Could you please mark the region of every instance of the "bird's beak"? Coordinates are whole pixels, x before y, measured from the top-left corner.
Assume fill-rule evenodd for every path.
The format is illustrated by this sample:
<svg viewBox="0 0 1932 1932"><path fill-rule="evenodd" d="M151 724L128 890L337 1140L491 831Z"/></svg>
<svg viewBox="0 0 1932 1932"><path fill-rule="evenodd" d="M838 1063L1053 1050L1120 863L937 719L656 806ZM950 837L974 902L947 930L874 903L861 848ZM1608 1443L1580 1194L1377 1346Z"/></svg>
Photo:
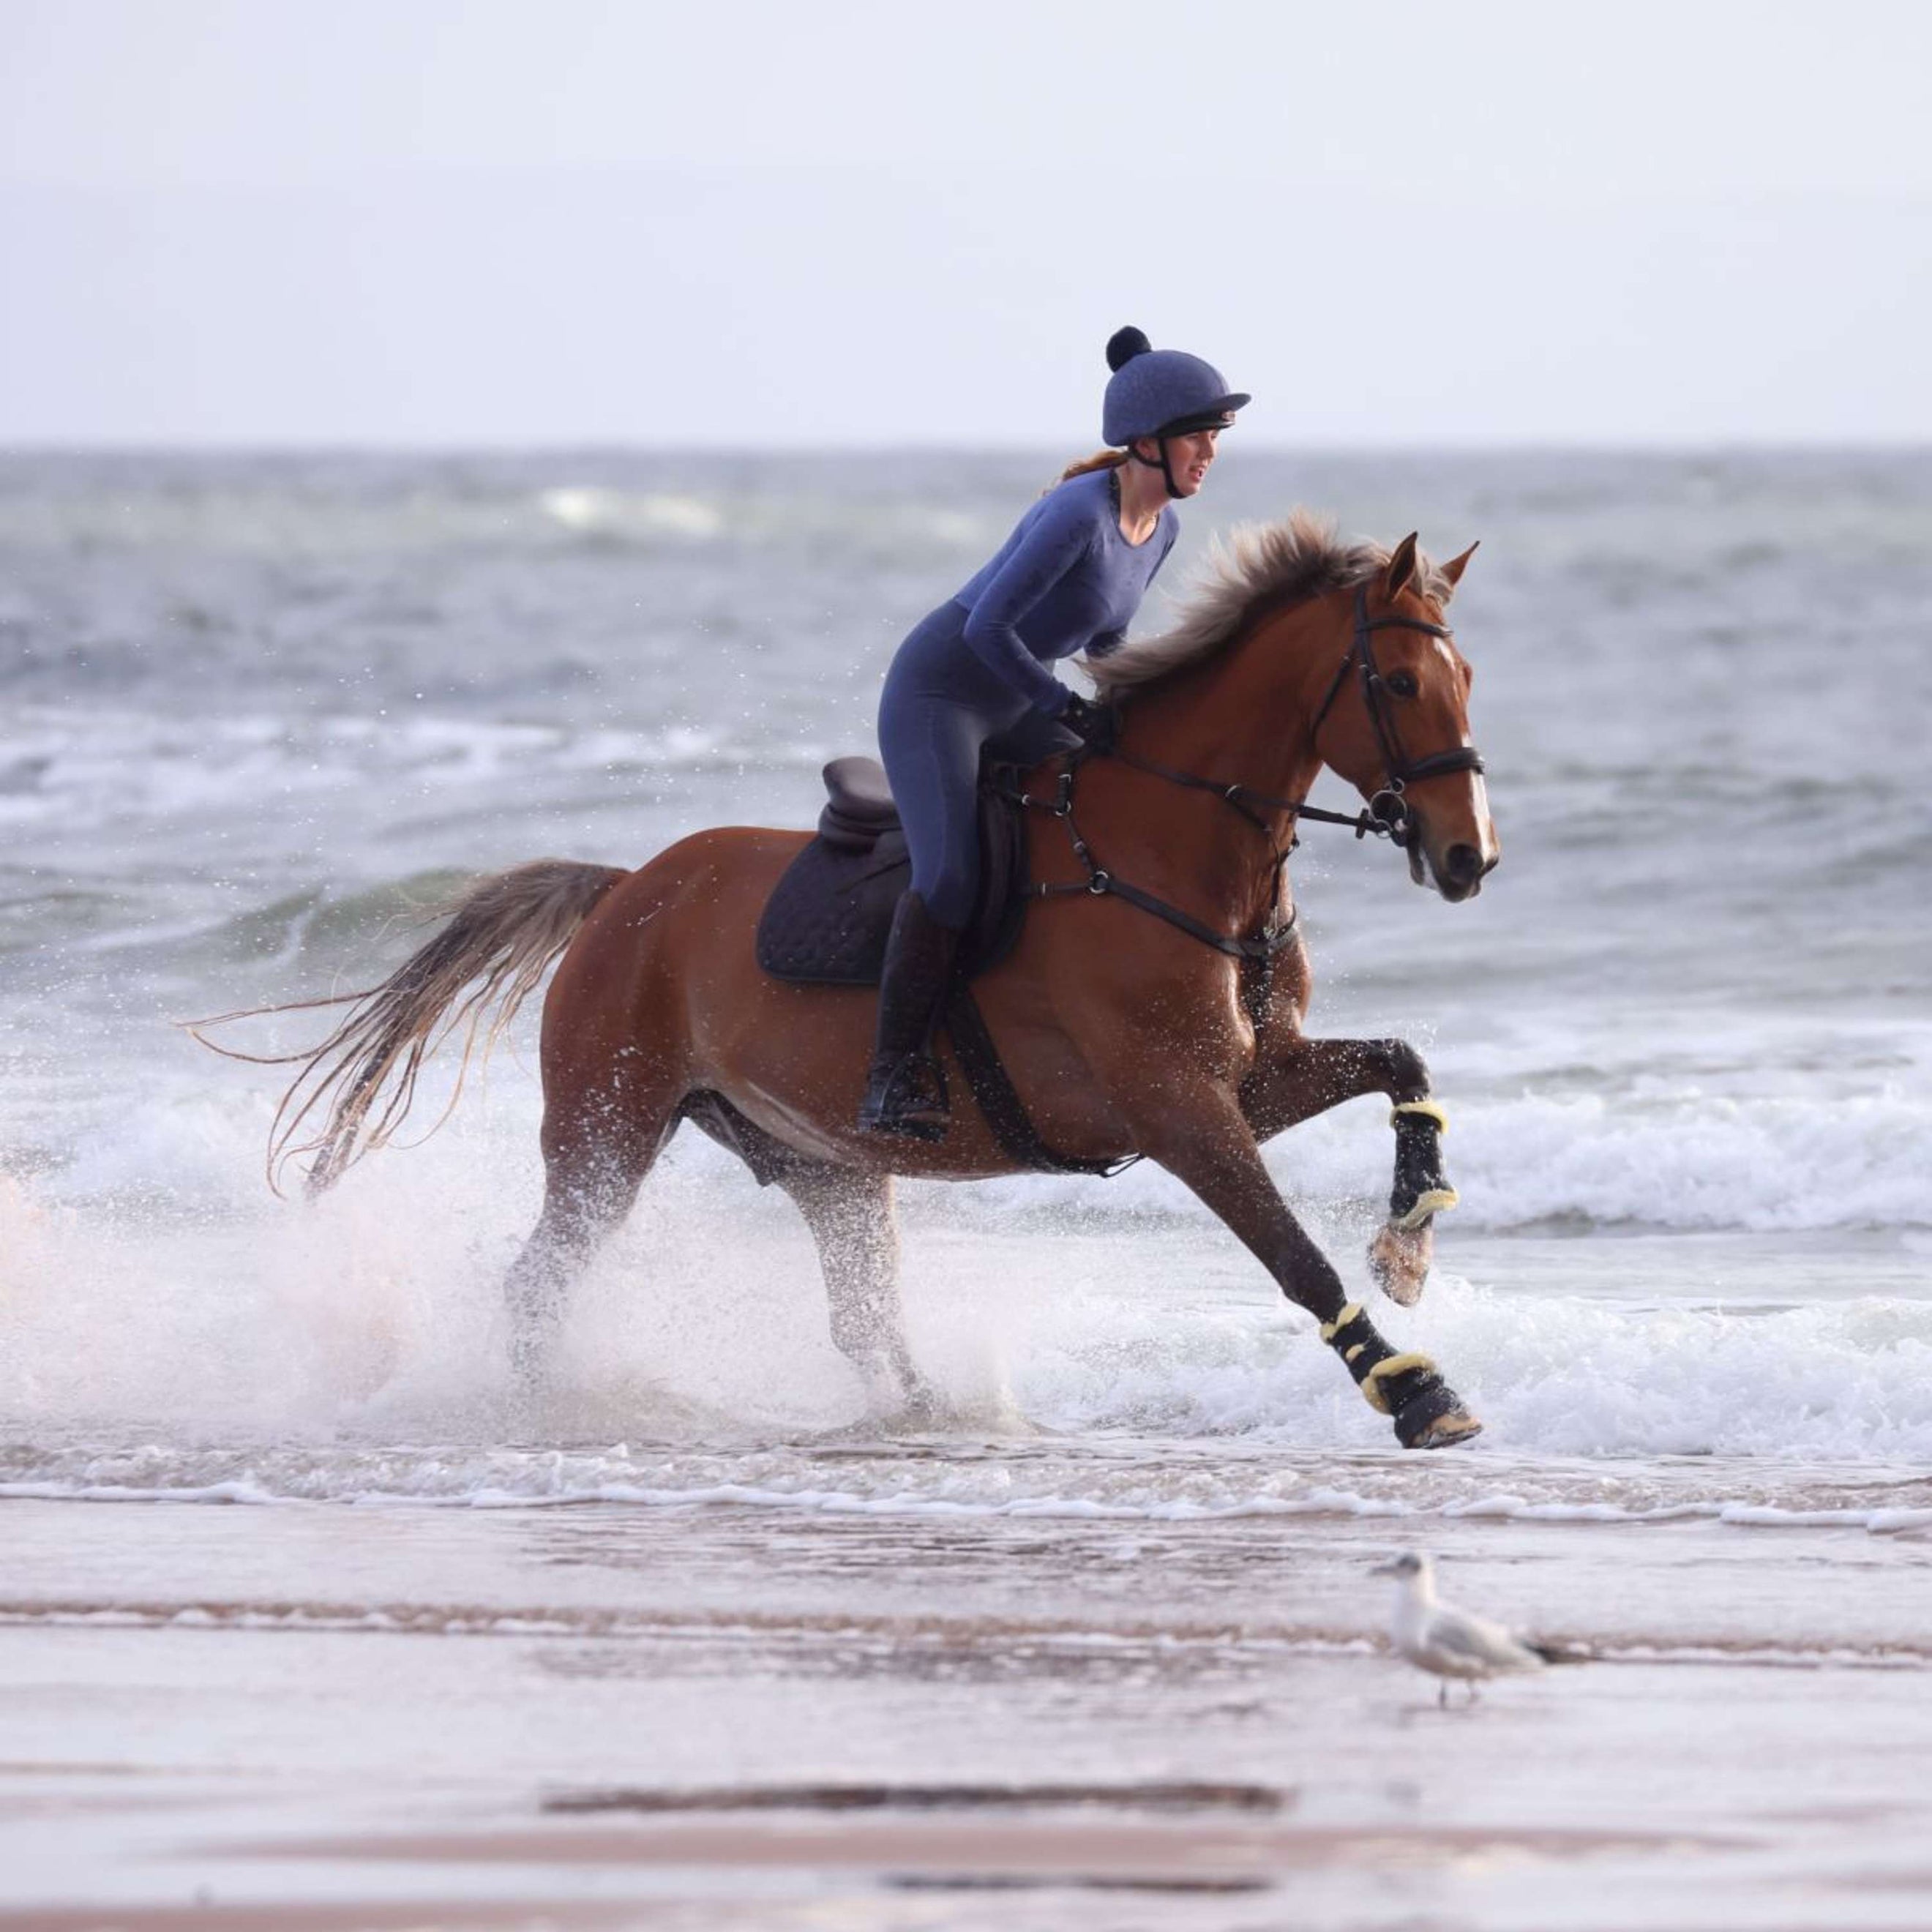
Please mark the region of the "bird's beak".
<svg viewBox="0 0 1932 1932"><path fill-rule="evenodd" d="M1373 1576L1393 1576L1397 1574L1396 1559L1392 1558L1372 1568L1369 1574Z"/></svg>

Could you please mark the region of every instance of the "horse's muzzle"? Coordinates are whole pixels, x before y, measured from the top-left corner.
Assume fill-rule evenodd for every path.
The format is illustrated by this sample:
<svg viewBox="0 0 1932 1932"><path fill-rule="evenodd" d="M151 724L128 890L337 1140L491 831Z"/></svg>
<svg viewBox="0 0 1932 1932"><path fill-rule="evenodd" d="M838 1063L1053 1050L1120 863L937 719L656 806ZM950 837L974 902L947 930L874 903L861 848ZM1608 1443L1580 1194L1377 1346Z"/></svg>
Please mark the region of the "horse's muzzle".
<svg viewBox="0 0 1932 1932"><path fill-rule="evenodd" d="M1432 864L1439 892L1444 898L1455 903L1473 896L1480 890L1482 880L1496 863L1495 857L1486 858L1476 846L1464 842L1450 844L1438 863Z"/></svg>

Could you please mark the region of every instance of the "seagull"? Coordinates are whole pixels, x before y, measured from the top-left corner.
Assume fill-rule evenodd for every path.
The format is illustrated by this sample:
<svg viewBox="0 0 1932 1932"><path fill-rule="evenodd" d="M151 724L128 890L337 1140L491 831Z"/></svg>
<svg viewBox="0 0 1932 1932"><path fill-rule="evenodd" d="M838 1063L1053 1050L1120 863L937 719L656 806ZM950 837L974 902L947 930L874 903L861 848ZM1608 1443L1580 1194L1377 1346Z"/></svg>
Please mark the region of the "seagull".
<svg viewBox="0 0 1932 1932"><path fill-rule="evenodd" d="M1476 1698L1476 1682L1493 1676L1537 1671L1550 1664L1583 1661L1579 1654L1528 1641L1501 1625L1437 1600L1432 1562L1426 1555L1406 1552L1376 1568L1370 1574L1394 1576L1398 1584L1390 1634L1394 1650L1418 1667L1442 1678L1438 1705L1447 1708L1449 1679L1463 1681L1468 1685L1470 1702Z"/></svg>

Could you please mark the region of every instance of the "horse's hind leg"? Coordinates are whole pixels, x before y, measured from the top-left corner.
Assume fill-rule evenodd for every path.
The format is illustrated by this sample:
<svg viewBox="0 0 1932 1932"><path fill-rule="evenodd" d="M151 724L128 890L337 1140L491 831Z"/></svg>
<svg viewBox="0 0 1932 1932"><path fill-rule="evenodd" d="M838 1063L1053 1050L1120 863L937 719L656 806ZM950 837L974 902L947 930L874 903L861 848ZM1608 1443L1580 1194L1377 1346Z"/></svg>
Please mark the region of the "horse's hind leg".
<svg viewBox="0 0 1932 1932"><path fill-rule="evenodd" d="M929 1418L939 1406L936 1393L913 1364L906 1337L898 1281L898 1242L890 1177L802 1162L778 1181L800 1208L817 1244L828 1296L830 1332L835 1343L864 1377L873 1407L903 1418Z"/></svg>
<svg viewBox="0 0 1932 1932"><path fill-rule="evenodd" d="M546 1174L544 1202L538 1221L506 1276L504 1292L510 1318L510 1364L518 1392L527 1396L542 1390L572 1288L602 1244L628 1214L646 1175L679 1122L676 1098L620 1088L594 1107L574 1099L547 1098L543 1139Z"/></svg>
<svg viewBox="0 0 1932 1932"><path fill-rule="evenodd" d="M1259 1141L1356 1096L1379 1091L1391 1100L1396 1138L1394 1174L1388 1216L1370 1243L1369 1260L1376 1282L1399 1305L1412 1306L1420 1295L1432 1256L1434 1216L1456 1204L1457 1196L1444 1174L1440 1144L1447 1115L1430 1095L1430 1072L1420 1055L1403 1040L1298 1040L1271 1057L1242 1087L1241 1106Z"/></svg>
<svg viewBox="0 0 1932 1932"><path fill-rule="evenodd" d="M713 1140L740 1156L761 1185L778 1184L798 1206L817 1246L828 1296L830 1332L835 1343L864 1377L874 1406L900 1414L927 1413L938 1406L934 1393L914 1366L907 1342L898 1284L898 1244L890 1177L844 1168L802 1155L757 1126L719 1094L700 1091L686 1101L685 1115Z"/></svg>

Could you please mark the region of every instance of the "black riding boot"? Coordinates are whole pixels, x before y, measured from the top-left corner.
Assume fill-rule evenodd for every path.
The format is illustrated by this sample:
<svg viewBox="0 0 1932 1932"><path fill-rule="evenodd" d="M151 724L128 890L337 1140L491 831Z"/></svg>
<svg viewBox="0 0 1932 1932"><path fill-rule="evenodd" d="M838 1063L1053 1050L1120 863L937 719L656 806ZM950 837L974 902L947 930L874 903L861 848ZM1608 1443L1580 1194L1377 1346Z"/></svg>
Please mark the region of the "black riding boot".
<svg viewBox="0 0 1932 1932"><path fill-rule="evenodd" d="M929 1047L947 990L960 934L934 921L920 894L908 890L899 900L889 938L881 980L876 1047L858 1121L865 1131L933 1141L945 1138L949 1102L943 1068Z"/></svg>

